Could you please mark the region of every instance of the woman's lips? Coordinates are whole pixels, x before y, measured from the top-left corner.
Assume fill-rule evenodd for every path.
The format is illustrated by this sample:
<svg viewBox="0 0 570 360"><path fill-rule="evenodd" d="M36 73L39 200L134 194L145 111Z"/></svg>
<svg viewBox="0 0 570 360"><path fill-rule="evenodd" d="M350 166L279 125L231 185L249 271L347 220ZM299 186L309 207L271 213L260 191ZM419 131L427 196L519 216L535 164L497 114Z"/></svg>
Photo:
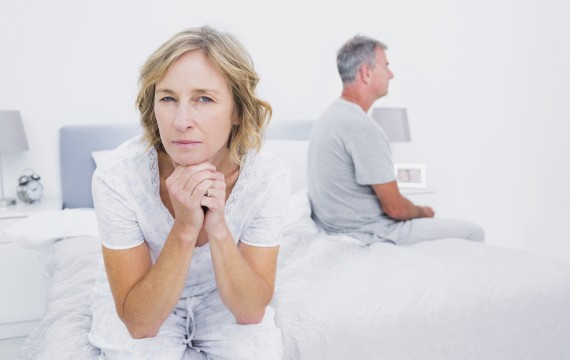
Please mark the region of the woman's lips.
<svg viewBox="0 0 570 360"><path fill-rule="evenodd" d="M195 147L202 144L203 143L199 141L187 140L176 140L174 141L171 142L176 146L183 147Z"/></svg>

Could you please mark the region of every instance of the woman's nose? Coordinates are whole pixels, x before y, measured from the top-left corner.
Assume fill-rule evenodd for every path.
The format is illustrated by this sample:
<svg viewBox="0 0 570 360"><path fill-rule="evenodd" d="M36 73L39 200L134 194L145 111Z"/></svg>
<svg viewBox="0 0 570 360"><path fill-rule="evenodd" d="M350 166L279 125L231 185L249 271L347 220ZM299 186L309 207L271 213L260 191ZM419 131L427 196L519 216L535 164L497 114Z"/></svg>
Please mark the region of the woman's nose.
<svg viewBox="0 0 570 360"><path fill-rule="evenodd" d="M176 113L175 124L176 129L180 131L185 131L185 130L194 126L194 112L191 105L181 104L178 108Z"/></svg>

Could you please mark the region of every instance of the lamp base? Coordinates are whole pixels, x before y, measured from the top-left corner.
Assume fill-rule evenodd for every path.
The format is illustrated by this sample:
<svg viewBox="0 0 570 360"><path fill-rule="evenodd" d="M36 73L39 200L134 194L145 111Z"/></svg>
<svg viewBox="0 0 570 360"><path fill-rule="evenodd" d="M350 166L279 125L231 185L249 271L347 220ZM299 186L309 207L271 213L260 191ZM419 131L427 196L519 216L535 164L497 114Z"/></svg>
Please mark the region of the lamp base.
<svg viewBox="0 0 570 360"><path fill-rule="evenodd" d="M14 199L4 198L0 198L0 208L12 206L16 204L16 200Z"/></svg>

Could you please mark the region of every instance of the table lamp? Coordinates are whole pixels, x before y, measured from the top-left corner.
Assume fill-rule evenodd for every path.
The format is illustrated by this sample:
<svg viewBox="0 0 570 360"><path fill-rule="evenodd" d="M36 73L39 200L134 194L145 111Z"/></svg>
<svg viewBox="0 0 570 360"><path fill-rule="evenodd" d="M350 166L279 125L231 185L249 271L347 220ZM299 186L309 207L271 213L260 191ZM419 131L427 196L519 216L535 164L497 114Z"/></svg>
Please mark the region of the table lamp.
<svg viewBox="0 0 570 360"><path fill-rule="evenodd" d="M408 121L407 112L405 108L392 108L376 107L378 108L373 108L371 116L380 124L387 136L389 142L410 142L411 138Z"/></svg>
<svg viewBox="0 0 570 360"><path fill-rule="evenodd" d="M2 154L6 153L24 151L29 149L21 117L19 111L0 111L0 191L0 208L10 206L16 203L16 199L6 199L4 192L3 169L2 164Z"/></svg>

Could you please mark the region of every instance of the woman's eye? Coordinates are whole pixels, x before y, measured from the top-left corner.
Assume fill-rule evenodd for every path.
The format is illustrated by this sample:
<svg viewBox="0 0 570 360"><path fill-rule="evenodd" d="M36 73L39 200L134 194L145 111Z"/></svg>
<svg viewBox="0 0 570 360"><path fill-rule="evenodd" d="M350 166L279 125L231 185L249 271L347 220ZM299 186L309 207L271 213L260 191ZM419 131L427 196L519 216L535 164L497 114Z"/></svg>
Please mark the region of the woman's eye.
<svg viewBox="0 0 570 360"><path fill-rule="evenodd" d="M174 98L170 96L167 96L160 99L160 101L166 102L171 102L176 100Z"/></svg>
<svg viewBox="0 0 570 360"><path fill-rule="evenodd" d="M213 101L210 97L206 96L201 96L198 98L198 102L211 102Z"/></svg>

